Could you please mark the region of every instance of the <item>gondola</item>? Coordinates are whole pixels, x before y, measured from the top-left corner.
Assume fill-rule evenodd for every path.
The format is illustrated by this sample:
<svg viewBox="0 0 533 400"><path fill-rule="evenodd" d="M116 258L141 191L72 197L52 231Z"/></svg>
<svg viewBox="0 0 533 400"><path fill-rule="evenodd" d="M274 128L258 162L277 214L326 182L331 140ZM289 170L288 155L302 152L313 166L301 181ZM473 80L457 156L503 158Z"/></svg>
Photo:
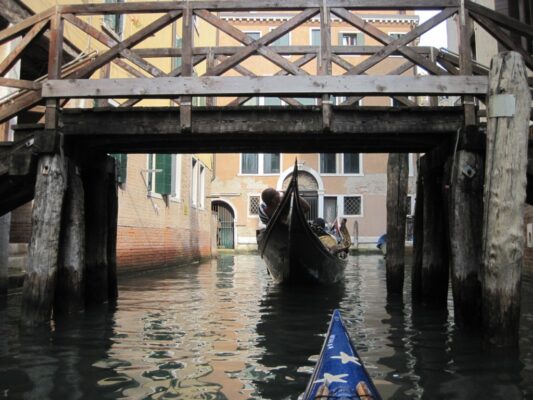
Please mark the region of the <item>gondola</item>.
<svg viewBox="0 0 533 400"><path fill-rule="evenodd" d="M259 253L266 263L269 273L275 282L286 284L333 284L343 279L346 259L350 244L350 237L345 226L341 229L343 233L341 243L327 246L319 238L306 219L300 201L298 186L298 170L296 162L292 177L279 206L273 215L266 228L258 231L257 237Z"/></svg>
<svg viewBox="0 0 533 400"><path fill-rule="evenodd" d="M380 400L381 398L356 351L345 328L339 310L334 310L326 338L320 356L308 385L301 399L305 400L324 399L347 399Z"/></svg>

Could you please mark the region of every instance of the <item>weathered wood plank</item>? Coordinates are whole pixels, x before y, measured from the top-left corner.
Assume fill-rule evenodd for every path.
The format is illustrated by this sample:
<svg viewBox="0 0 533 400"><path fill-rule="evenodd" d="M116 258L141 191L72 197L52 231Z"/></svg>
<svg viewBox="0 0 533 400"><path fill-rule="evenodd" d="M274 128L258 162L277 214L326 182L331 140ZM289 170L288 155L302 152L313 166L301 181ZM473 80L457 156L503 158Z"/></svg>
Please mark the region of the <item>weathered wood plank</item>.
<svg viewBox="0 0 533 400"><path fill-rule="evenodd" d="M0 78L0 86L10 87L22 89L33 90L40 90L42 86L41 87L41 83L32 81L14 79L6 78Z"/></svg>
<svg viewBox="0 0 533 400"><path fill-rule="evenodd" d="M450 8L445 10L434 16L425 22L396 40L392 40L389 35L372 25L367 23L360 17L343 9L334 8L332 12L345 21L368 34L380 42L386 45L383 49L374 54L373 56L359 64L352 70L347 72L347 74L359 74L367 70L382 60L389 55L397 51L401 53L404 57L425 69L432 74L439 75L445 74L444 70L428 59L419 55L406 45L443 21L447 19L457 12L457 8Z"/></svg>
<svg viewBox="0 0 533 400"><path fill-rule="evenodd" d="M524 202L526 198L526 185L527 157L531 96L527 82L527 72L520 55L514 52L505 52L495 56L492 60L489 77L487 139L485 174L482 263L482 311L484 332L487 342L494 346L518 346L520 311L520 292L524 245ZM507 96L507 103L514 103L514 107L502 108L502 96Z"/></svg>
<svg viewBox="0 0 533 400"><path fill-rule="evenodd" d="M59 79L61 76L61 71L63 50L64 32L64 21L61 17L61 15L56 13L50 18L50 46L48 62L48 79ZM60 106L58 99L46 99L45 122L45 128L51 131L55 130L57 126L58 111Z"/></svg>
<svg viewBox="0 0 533 400"><path fill-rule="evenodd" d="M403 292L405 261L405 243L406 221L406 205L408 182L408 153L389 153L387 168L387 196L386 200L387 208L387 237L386 244L387 248L386 269L386 282L388 294L402 294Z"/></svg>
<svg viewBox="0 0 533 400"><path fill-rule="evenodd" d="M473 31L472 21L470 19L468 10L465 9L464 0L460 0L459 17L459 52L460 66L459 70L462 75L472 75L472 57L471 38ZM472 96L464 96L462 100L465 111L465 122L467 126L474 125L476 122L476 113L474 99Z"/></svg>
<svg viewBox="0 0 533 400"><path fill-rule="evenodd" d="M68 183L64 203L64 211L61 230L61 258L58 264L57 284L55 293L54 314L70 314L83 309L84 303L83 288L85 261L85 221L84 190L78 168L69 160Z"/></svg>
<svg viewBox="0 0 533 400"><path fill-rule="evenodd" d="M117 262L116 253L118 229L118 196L117 173L117 169L116 160L112 157L108 157L108 165L110 169L108 172L108 185L107 192L108 198L107 202L108 210L108 221L107 219L108 229L107 255L108 267L108 299L111 301L116 301L118 297Z"/></svg>
<svg viewBox="0 0 533 400"><path fill-rule="evenodd" d="M481 262L481 250L483 211L483 190L484 168L482 155L464 150L459 150L451 163L451 183L448 191L450 254L451 282L452 286L454 306L454 321L460 327L477 329L481 328L481 280L480 276Z"/></svg>
<svg viewBox="0 0 533 400"><path fill-rule="evenodd" d="M91 73L112 60L123 50L132 47L141 42L154 33L158 31L179 18L182 13L181 11L173 11L162 16L145 27L111 48L99 56L91 63L74 74L73 78L79 78Z"/></svg>
<svg viewBox="0 0 533 400"><path fill-rule="evenodd" d="M485 95L487 87L487 77L477 76L419 76L415 77L393 76L270 76L266 77L208 77L156 78L89 80L72 79L66 80L49 80L43 84L42 93L44 98L105 98L165 98L180 95L209 95L213 96L252 95L272 95L315 96L324 94L349 95L361 94L368 95L453 95Z"/></svg>
<svg viewBox="0 0 533 400"><path fill-rule="evenodd" d="M3 61L0 65L0 76L5 75L17 62L20 58L22 53L27 46L35 40L37 36L43 32L48 26L49 20L45 20L35 24L17 45Z"/></svg>
<svg viewBox="0 0 533 400"><path fill-rule="evenodd" d="M44 20L49 19L55 12L55 6L40 13L25 19L16 25L12 26L0 31L0 45L1 45L14 38L23 34L26 30L30 29L33 25L37 24Z"/></svg>
<svg viewBox="0 0 533 400"><path fill-rule="evenodd" d="M60 155L41 155L39 160L34 203L32 213L32 231L29 249L29 256L26 276L23 288L21 314L21 324L29 327L47 323L51 316L56 282L61 222L66 181L62 169L62 161Z"/></svg>
<svg viewBox="0 0 533 400"><path fill-rule="evenodd" d="M179 48L144 48L142 49L132 49L131 51L140 56L146 58L152 58L181 57L183 51ZM384 46L331 46L332 54L339 55L371 55L382 49ZM305 45L283 46L274 46L270 45L269 48L280 55L304 55L312 53L317 54L320 52L320 46ZM211 52L215 55L232 55L243 49L242 46L234 46L204 47L198 46L193 49L193 55L207 55ZM434 48L425 46L418 46L411 49L417 53L426 55L439 50ZM399 51L393 55L400 55Z"/></svg>
<svg viewBox="0 0 533 400"><path fill-rule="evenodd" d="M510 17L501 13L496 12L482 5L477 4L470 0L466 0L465 5L469 11L470 11L487 18L490 19L503 28L527 37L533 40L533 27L516 19Z"/></svg>
<svg viewBox="0 0 533 400"><path fill-rule="evenodd" d="M184 77L191 77L193 73L193 58L192 54L193 42L193 15L191 7L188 7L183 10L182 27L182 56L181 75ZM190 131L192 122L191 118L192 100L192 96L182 96L180 99L180 126L183 132Z"/></svg>
<svg viewBox="0 0 533 400"><path fill-rule="evenodd" d="M11 214L0 215L0 305L4 304L6 300L8 291L8 281L9 277L8 275L9 253L9 244L11 221Z"/></svg>
<svg viewBox="0 0 533 400"><path fill-rule="evenodd" d="M133 13L158 13L181 10L189 5L195 9L206 9L212 11L241 11L245 10L254 11L296 10L311 7L319 7L322 0L248 0L244 2L240 0L212 0L210 1L198 1L190 2L186 1L164 2L132 2L116 4L84 4L59 6L59 10L63 13L71 13L81 15L96 15L108 13L122 14ZM355 2L351 0L328 0L328 6L346 8L352 10L395 10L399 9L414 10L433 10L457 6L457 0L359 0Z"/></svg>
<svg viewBox="0 0 533 400"><path fill-rule="evenodd" d="M420 303L422 299L422 277L423 255L424 229L424 213L423 206L424 202L423 197L424 191L422 170L425 169L422 165L425 161L424 157L420 157L416 165L417 171L416 194L413 234L413 261L411 275L411 294L413 303Z"/></svg>

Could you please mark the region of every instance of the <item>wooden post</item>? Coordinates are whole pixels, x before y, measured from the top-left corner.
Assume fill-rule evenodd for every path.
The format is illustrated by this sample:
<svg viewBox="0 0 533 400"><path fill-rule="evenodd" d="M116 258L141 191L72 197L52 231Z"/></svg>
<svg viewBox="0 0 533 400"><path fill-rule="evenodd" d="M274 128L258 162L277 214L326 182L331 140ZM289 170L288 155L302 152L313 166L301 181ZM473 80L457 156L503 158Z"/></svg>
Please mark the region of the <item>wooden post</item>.
<svg viewBox="0 0 533 400"><path fill-rule="evenodd" d="M319 75L332 75L332 65L331 58L332 60L331 41L331 22L330 9L326 6L326 2L323 2L320 9L320 18L321 26L320 31L321 35L320 56L318 59L319 64L318 69ZM321 104L322 110L322 126L325 131L329 131L331 128L332 110L331 97L328 93L322 96Z"/></svg>
<svg viewBox="0 0 533 400"><path fill-rule="evenodd" d="M34 202L32 213L32 233L29 248L29 257L27 274L23 286L21 317L21 324L25 326L35 326L46 322L50 319L55 291L58 260L58 254L63 201L66 184L64 177L62 161L59 155L42 155L38 162Z"/></svg>
<svg viewBox="0 0 533 400"><path fill-rule="evenodd" d="M423 250L423 258L421 279L422 281L422 301L431 304L446 308L449 276L447 243L444 218L445 210L442 193L442 179L443 171L442 167L435 167L432 163L432 156L426 153L426 165L428 170L424 177L423 210L424 229Z"/></svg>
<svg viewBox="0 0 533 400"><path fill-rule="evenodd" d="M108 235L107 250L108 272L108 297L111 302L118 298L117 275L116 250L117 236L118 212L118 195L117 172L117 165L116 160L112 157L108 157L107 161L108 169L108 188L107 192L108 200Z"/></svg>
<svg viewBox="0 0 533 400"><path fill-rule="evenodd" d="M493 58L489 75L487 136L484 198L482 265L482 311L484 334L489 344L496 346L517 346L520 314L520 292L523 254L524 250L524 203L526 196L526 180L529 122L531 99L524 62L517 52L503 52Z"/></svg>
<svg viewBox="0 0 533 400"><path fill-rule="evenodd" d="M460 68L460 74L468 76L473 75L472 70L472 54L470 41L473 33L472 24L468 11L465 6L465 0L460 0L459 17L459 46ZM474 98L473 96L463 96L463 103L465 115L465 126L474 125L476 122L476 118Z"/></svg>
<svg viewBox="0 0 533 400"><path fill-rule="evenodd" d="M79 168L70 160L68 171L68 186L66 191L64 211L61 232L61 255L59 263L56 293L55 292L54 314L67 314L75 312L84 307L83 285L85 262L85 223L84 190L80 175Z"/></svg>
<svg viewBox="0 0 533 400"><path fill-rule="evenodd" d="M423 173L425 161L425 157L419 158L416 188L416 197L414 221L413 236L413 259L411 287L412 297L412 302L420 302L422 290L421 286L422 280L423 250L424 236L423 237L424 221L423 216L424 210L423 206L424 202L423 189Z"/></svg>
<svg viewBox="0 0 533 400"><path fill-rule="evenodd" d="M481 287L480 276L482 223L483 217L483 186L484 172L483 157L479 154L460 149L452 160L451 175L451 183L448 194L449 204L448 221L450 244L450 259L451 277L454 305L454 318L457 326L476 329L481 327Z"/></svg>
<svg viewBox="0 0 533 400"><path fill-rule="evenodd" d="M8 286L8 275L9 253L10 224L11 218L11 214L7 213L4 215L0 216L0 303L7 298Z"/></svg>
<svg viewBox="0 0 533 400"><path fill-rule="evenodd" d="M82 173L85 191L86 257L85 290L86 305L97 305L108 301L108 254L107 250L108 244L108 215L109 209L108 204L109 176L106 164L107 155L98 155L90 158L90 165L86 165Z"/></svg>
<svg viewBox="0 0 533 400"><path fill-rule="evenodd" d="M391 153L388 158L387 177L387 249L386 268L387 292L390 294L398 294L403 292L405 256L406 209L406 205L408 184L408 153Z"/></svg>
<svg viewBox="0 0 533 400"><path fill-rule="evenodd" d="M193 62L192 58L193 38L193 24L192 17L193 19L192 9L188 6L183 9L182 24L182 62L181 77L189 77L193 75ZM192 122L192 96L181 96L180 101L180 125L182 132L188 132L191 130Z"/></svg>

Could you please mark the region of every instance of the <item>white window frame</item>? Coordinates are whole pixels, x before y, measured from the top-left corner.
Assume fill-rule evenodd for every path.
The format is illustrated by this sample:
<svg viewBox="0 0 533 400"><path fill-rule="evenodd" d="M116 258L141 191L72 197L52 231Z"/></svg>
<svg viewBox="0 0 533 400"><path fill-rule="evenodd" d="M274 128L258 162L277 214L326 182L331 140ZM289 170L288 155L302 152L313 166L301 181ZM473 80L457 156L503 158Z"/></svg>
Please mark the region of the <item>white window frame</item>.
<svg viewBox="0 0 533 400"><path fill-rule="evenodd" d="M316 31L321 31L321 29L316 27L312 27L310 28L309 29L309 45L315 45L312 42L313 33L311 32Z"/></svg>
<svg viewBox="0 0 533 400"><path fill-rule="evenodd" d="M261 194L253 193L249 193L248 195L247 210L247 214L248 218L254 218L258 219L259 217L259 213L255 214L251 214L250 211L251 198L253 197L257 197L259 200L259 205L261 202Z"/></svg>
<svg viewBox="0 0 533 400"><path fill-rule="evenodd" d="M173 176L171 178L171 191L170 200L176 202L181 202L181 194L182 188L181 189L182 180L181 182L182 168L182 164L183 158L181 154L172 154L172 172Z"/></svg>
<svg viewBox="0 0 533 400"><path fill-rule="evenodd" d="M359 31L339 31L338 33L339 35L348 34L352 34L356 35L363 32ZM341 43L337 44L340 46L346 46L348 47L350 45L344 45ZM356 46L360 46L358 43Z"/></svg>
<svg viewBox="0 0 533 400"><path fill-rule="evenodd" d="M201 209L205 209L205 175L206 167L201 163L200 163L198 159L199 165L199 170L198 195L199 199L198 200L199 208Z"/></svg>
<svg viewBox="0 0 533 400"><path fill-rule="evenodd" d="M257 40L259 39L263 36L261 31L253 30L246 30L241 32L245 33L246 35L253 34L259 34L259 38L255 40ZM245 46L245 44L243 43L239 43L243 46Z"/></svg>
<svg viewBox="0 0 533 400"><path fill-rule="evenodd" d="M280 167L279 165L280 172L278 173L264 173L264 154L266 153L257 153L258 155L258 172L257 174L251 173L243 173L242 170L242 154L244 153L239 153L239 176L276 176L280 175L283 170L283 159L282 154L284 153L279 153L280 155ZM270 154L272 153L268 153L266 154Z"/></svg>
<svg viewBox="0 0 533 400"><path fill-rule="evenodd" d="M318 166L319 172L321 176L364 176L363 169L363 153L359 152L359 159L360 173L344 173L344 153L335 153L336 171L338 172L332 173L325 173L320 170L320 155L325 153L318 153Z"/></svg>
<svg viewBox="0 0 533 400"><path fill-rule="evenodd" d="M391 34L404 35L408 34L406 33L408 32L387 32L387 35L390 37ZM399 55L392 54L388 56L391 57L404 57L401 54ZM395 40L397 39L392 39Z"/></svg>
<svg viewBox="0 0 533 400"><path fill-rule="evenodd" d="M148 153L146 163L146 178L147 196L155 198L162 198L162 194L155 192L156 170L156 153ZM149 165L150 155L152 156L152 165Z"/></svg>
<svg viewBox="0 0 533 400"><path fill-rule="evenodd" d="M364 196L361 194L348 194L350 195L345 194L345 195L340 196L340 199L338 199L338 206L343 213L342 216L347 217L364 217ZM347 198L348 197L359 197L360 199L360 214L344 214L344 206L345 198Z"/></svg>

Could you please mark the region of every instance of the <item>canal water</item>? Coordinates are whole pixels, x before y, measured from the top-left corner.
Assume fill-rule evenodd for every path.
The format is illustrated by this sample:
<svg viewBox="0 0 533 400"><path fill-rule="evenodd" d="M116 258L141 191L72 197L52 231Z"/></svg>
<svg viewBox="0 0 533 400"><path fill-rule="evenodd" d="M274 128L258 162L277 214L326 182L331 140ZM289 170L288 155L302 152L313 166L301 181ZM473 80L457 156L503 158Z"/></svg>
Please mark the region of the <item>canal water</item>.
<svg viewBox="0 0 533 400"><path fill-rule="evenodd" d="M386 299L384 259L378 255L350 256L345 285L329 288L284 288L272 284L261 259L254 255L223 255L217 260L121 278L119 283L120 297L116 306L106 306L83 313L63 321L55 321L49 329L27 332L18 329L19 295L9 297L8 305L0 309L0 398L27 399L297 399L304 389L320 350L332 310L340 308L349 332L384 399L533 399L533 319L531 286L524 285L522 334L519 354L484 352L479 336L459 333L454 327L452 315L424 308L414 309L410 303L409 273L407 272L405 300Z"/></svg>

